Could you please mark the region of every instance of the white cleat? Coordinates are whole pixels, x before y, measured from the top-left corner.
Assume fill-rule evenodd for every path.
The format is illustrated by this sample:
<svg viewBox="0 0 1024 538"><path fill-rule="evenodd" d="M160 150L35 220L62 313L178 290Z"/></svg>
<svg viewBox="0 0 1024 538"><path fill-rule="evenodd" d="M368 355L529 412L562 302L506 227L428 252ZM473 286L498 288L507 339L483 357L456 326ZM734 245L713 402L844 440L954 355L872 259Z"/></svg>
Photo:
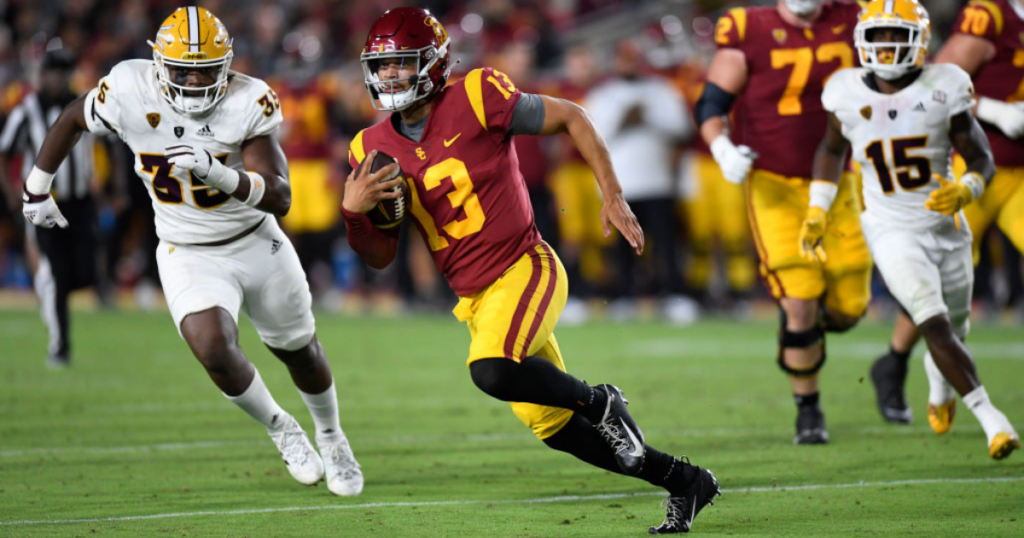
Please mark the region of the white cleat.
<svg viewBox="0 0 1024 538"><path fill-rule="evenodd" d="M294 418L289 415L285 419L284 427L278 432L268 432L280 452L285 463L291 475L299 482L306 485L314 485L324 477L324 465L320 457L310 442L308 437Z"/></svg>
<svg viewBox="0 0 1024 538"><path fill-rule="evenodd" d="M326 479L328 488L333 494L341 496L355 496L360 494L363 489L364 481L360 466L356 460L347 440L342 433L340 441L332 442L325 441L318 437L317 441L326 471Z"/></svg>

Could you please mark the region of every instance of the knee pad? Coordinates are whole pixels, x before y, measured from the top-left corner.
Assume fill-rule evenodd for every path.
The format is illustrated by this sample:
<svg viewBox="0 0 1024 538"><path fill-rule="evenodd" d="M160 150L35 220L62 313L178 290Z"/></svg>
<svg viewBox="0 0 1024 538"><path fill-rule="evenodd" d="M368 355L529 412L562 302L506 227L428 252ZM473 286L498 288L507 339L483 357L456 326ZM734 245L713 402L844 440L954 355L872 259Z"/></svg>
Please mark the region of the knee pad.
<svg viewBox="0 0 1024 538"><path fill-rule="evenodd" d="M780 368L788 374L799 377L807 377L816 374L824 365L826 358L826 352L824 342L824 328L820 325L804 331L789 331L786 327L786 314L780 307L780 317L781 321L779 343L779 351L777 362ZM804 348L812 346L820 342L822 343L822 352L819 361L814 365L805 369L795 369L785 363L783 350L787 348Z"/></svg>

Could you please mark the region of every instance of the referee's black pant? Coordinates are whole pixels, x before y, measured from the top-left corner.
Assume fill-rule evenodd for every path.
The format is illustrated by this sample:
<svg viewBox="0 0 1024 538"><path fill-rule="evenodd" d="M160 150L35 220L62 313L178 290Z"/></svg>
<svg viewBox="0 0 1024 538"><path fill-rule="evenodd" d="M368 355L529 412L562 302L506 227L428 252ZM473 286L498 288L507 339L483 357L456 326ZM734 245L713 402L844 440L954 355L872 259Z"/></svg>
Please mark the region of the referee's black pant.
<svg viewBox="0 0 1024 538"><path fill-rule="evenodd" d="M35 242L39 250L39 262L33 281L41 308L41 316L49 331L48 353L50 358L65 362L70 359L68 300L71 291L96 285L97 266L100 255L99 229L95 201L91 198L57 203L59 208L70 225L66 228L46 228L27 226L28 240Z"/></svg>

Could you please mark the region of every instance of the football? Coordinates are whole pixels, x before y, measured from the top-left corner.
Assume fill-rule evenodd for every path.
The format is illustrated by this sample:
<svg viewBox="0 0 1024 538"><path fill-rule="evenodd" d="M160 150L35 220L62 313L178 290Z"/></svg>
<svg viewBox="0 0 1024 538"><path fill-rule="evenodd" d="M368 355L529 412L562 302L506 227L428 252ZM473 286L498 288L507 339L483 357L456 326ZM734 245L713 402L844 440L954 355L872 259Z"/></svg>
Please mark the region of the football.
<svg viewBox="0 0 1024 538"><path fill-rule="evenodd" d="M404 180L394 188L402 192L402 196L395 199L383 200L367 213L367 217L377 228L387 230L399 226L403 221L411 203L411 195ZM397 164L397 160L379 150L370 166L370 174L374 173L392 163ZM380 181L387 181L397 177L402 177L403 173L400 168L396 172L385 177ZM355 170L357 176L370 159L364 159Z"/></svg>

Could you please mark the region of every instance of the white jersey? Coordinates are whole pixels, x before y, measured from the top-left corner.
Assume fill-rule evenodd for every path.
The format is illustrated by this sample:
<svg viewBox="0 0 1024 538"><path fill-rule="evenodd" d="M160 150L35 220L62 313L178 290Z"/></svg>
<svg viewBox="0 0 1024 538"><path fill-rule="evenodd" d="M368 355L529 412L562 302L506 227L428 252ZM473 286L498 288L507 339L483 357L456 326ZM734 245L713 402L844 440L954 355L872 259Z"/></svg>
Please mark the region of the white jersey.
<svg viewBox="0 0 1024 538"><path fill-rule="evenodd" d="M202 116L191 116L177 113L163 97L154 64L149 60L127 60L115 66L86 97L84 114L91 133L116 133L131 149L135 156L135 171L145 183L153 201L157 234L164 241L181 244L207 243L232 237L256 224L267 215L218 190L205 185L188 171L174 168L164 156L165 147L181 143L205 150L231 168L244 171L240 146L247 140L274 132L283 119L276 95L264 81L232 71L226 95L210 112Z"/></svg>
<svg viewBox="0 0 1024 538"><path fill-rule="evenodd" d="M853 159L860 164L866 210L863 219L912 230L948 231L961 242L965 234L954 233L953 219L924 208L931 192L939 187L932 174L951 177L952 144L949 137L950 121L953 116L970 110L974 103L973 85L968 74L954 64L925 65L920 75L911 85L894 94L884 94L869 87L870 70L863 68L844 69L833 74L826 84L822 96L823 108L835 114L842 123L842 133L851 144Z"/></svg>

